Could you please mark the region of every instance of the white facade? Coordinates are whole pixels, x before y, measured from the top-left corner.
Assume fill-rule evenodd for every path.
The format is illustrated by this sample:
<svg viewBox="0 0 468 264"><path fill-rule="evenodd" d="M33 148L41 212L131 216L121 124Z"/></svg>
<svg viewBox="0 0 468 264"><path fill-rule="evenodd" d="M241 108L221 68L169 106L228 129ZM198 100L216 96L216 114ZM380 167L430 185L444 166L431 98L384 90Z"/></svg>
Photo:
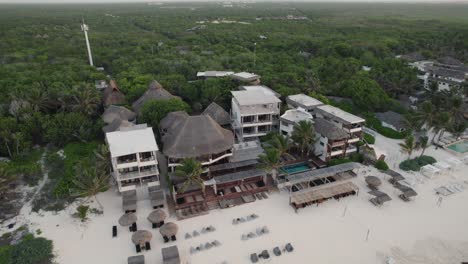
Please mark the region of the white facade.
<svg viewBox="0 0 468 264"><path fill-rule="evenodd" d="M315 108L321 105L324 105L324 103L314 98L304 94L297 94L295 95L291 95L286 98L286 102L288 106L288 108L292 109L300 107L313 114Z"/></svg>
<svg viewBox="0 0 468 264"><path fill-rule="evenodd" d="M231 124L239 141L254 139L263 136L272 131L278 131L280 108L281 100L274 95L266 94L260 91L232 91L231 112Z"/></svg>
<svg viewBox="0 0 468 264"><path fill-rule="evenodd" d="M280 118L280 132L284 135L286 135L291 136L294 129L294 126L299 122L304 120L312 122L313 118L312 115L305 110L301 108L299 108L295 109L287 110Z"/></svg>
<svg viewBox="0 0 468 264"><path fill-rule="evenodd" d="M333 106L329 105L324 105L322 106L318 106L316 112L318 117L323 118L331 122L340 128L351 134L359 135L362 131L362 126L364 125L365 121L363 118L359 117Z"/></svg>
<svg viewBox="0 0 468 264"><path fill-rule="evenodd" d="M156 154L158 149L152 129L145 124L127 128L123 128L118 131L106 133L106 141L109 147L113 171L112 174L118 185L119 191L124 191L127 189L134 189L136 185L140 185L146 182L152 182L152 185L159 186L159 176L158 163Z"/></svg>

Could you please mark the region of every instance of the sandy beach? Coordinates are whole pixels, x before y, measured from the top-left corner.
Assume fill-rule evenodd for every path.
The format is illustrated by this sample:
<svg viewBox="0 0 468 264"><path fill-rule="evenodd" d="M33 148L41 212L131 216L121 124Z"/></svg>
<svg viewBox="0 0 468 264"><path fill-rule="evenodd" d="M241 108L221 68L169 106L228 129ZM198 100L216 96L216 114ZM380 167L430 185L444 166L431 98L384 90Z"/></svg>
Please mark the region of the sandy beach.
<svg viewBox="0 0 468 264"><path fill-rule="evenodd" d="M276 246L282 247L289 242L295 247L294 253L284 253L279 257L273 256L268 260L260 260L260 262L281 263L384 263L390 255L396 263L450 264L468 260L468 229L464 228L468 220L467 200L468 191L463 191L443 198L441 204L433 188L457 182L468 188L467 165L463 164L455 171L429 179L417 173L411 174L401 172L413 185L418 194L413 201L405 202L398 198L399 191L387 182L389 178L372 167L364 167L354 181L360 188L360 195L326 202L317 207L313 206L295 212L288 204L288 192L272 192L269 198L233 208L212 211L207 215L180 221L171 216L168 220L176 222L180 227L177 241L165 244L157 229L152 229L146 218L151 211L149 200L138 201L138 228L149 230L153 233L152 251L143 251L148 263L162 263L161 248L176 244L185 263L250 263L249 257L251 253L259 253L266 248L272 255L272 249ZM104 215L91 215L86 224L71 216L75 211L74 205L57 214L47 213L35 214L23 209L23 214L16 219L20 223L29 223L31 230L41 229L43 236L53 240L58 263L69 264L96 263L126 263L128 256L136 255L128 228L118 226L118 238L112 238L111 229L117 222L122 213L120 196L113 189L97 196L104 207ZM393 200L377 208L369 202L370 194L363 177L368 175L375 175L382 179L381 190L389 194ZM398 151L397 142L377 136L377 148L387 153L392 168L406 157ZM201 229L212 224L217 230L191 239L185 239L185 233ZM241 236L266 225L271 233L244 241ZM221 246L191 254L189 249L214 240L221 241ZM444 150L431 148L425 151L440 161L454 155ZM260 218L233 226L232 219L245 216L253 213L258 214Z"/></svg>

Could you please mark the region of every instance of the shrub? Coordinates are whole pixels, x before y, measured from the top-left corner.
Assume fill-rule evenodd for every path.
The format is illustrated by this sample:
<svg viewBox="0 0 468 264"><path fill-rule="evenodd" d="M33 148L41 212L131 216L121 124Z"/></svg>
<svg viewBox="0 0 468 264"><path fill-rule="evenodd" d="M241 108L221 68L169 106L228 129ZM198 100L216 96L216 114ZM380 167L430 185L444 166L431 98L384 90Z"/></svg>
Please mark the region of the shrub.
<svg viewBox="0 0 468 264"><path fill-rule="evenodd" d="M378 160L375 164L374 166L378 169L384 171L388 170L389 168L386 162L382 160Z"/></svg>
<svg viewBox="0 0 468 264"><path fill-rule="evenodd" d="M364 139L367 143L373 145L371 144L375 144L375 137L369 134L365 133L364 135Z"/></svg>
<svg viewBox="0 0 468 264"><path fill-rule="evenodd" d="M406 160L400 163L399 168L405 171L419 171L421 167L422 167L428 164L432 164L436 162L436 161L433 157L429 156L423 156L412 159Z"/></svg>
<svg viewBox="0 0 468 264"><path fill-rule="evenodd" d="M366 126L375 130L380 134L386 137L394 139L402 139L406 137L407 133L405 132L399 132L387 127L382 126L381 122L372 114L367 114L366 117Z"/></svg>
<svg viewBox="0 0 468 264"><path fill-rule="evenodd" d="M18 244L12 247L11 252L11 263L20 264L35 264L50 263L53 257L53 246L52 241L48 240L44 238L33 238L29 239L24 239Z"/></svg>
<svg viewBox="0 0 468 264"><path fill-rule="evenodd" d="M88 206L81 205L77 207L77 212L75 214L76 217L81 218L79 219L83 222L86 221L89 209L89 206Z"/></svg>
<svg viewBox="0 0 468 264"><path fill-rule="evenodd" d="M0 247L0 264L9 264L13 263L11 255L12 247L13 246L7 245L5 246Z"/></svg>

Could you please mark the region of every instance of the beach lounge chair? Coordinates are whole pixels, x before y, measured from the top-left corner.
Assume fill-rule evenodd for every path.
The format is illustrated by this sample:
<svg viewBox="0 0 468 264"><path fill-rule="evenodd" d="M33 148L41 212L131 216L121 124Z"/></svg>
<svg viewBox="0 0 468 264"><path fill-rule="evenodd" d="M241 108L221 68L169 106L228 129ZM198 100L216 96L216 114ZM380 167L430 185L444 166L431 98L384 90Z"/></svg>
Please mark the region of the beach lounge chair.
<svg viewBox="0 0 468 264"><path fill-rule="evenodd" d="M188 233L185 234L185 239L189 239L193 237Z"/></svg>
<svg viewBox="0 0 468 264"><path fill-rule="evenodd" d="M221 245L221 242L217 241L219 240L215 240L211 243L216 247L217 247Z"/></svg>
<svg viewBox="0 0 468 264"><path fill-rule="evenodd" d="M190 246L190 254L194 254L197 250L192 246L191 248Z"/></svg>
<svg viewBox="0 0 468 264"><path fill-rule="evenodd" d="M117 237L117 226L114 225L112 228L112 237Z"/></svg>
<svg viewBox="0 0 468 264"><path fill-rule="evenodd" d="M171 240L174 241L176 241L176 236L174 234L172 237L171 235Z"/></svg>
<svg viewBox="0 0 468 264"><path fill-rule="evenodd" d="M268 234L269 232L269 230L267 226L264 226L262 230L262 231L264 234Z"/></svg>
<svg viewBox="0 0 468 264"><path fill-rule="evenodd" d="M249 239L248 235L244 234L242 234L241 240L243 240L244 241Z"/></svg>
<svg viewBox="0 0 468 264"><path fill-rule="evenodd" d="M261 194L264 199L267 199L268 197L268 195L264 192L261 193Z"/></svg>
<svg viewBox="0 0 468 264"><path fill-rule="evenodd" d="M264 258L265 259L269 259L270 256L267 250L263 250L260 255L260 257Z"/></svg>
<svg viewBox="0 0 468 264"><path fill-rule="evenodd" d="M146 242L145 245L145 249L147 250L151 250L151 247L150 242Z"/></svg>
<svg viewBox="0 0 468 264"><path fill-rule="evenodd" d="M263 235L264 233L263 232L263 228L257 228L256 230L256 234L259 236Z"/></svg>
<svg viewBox="0 0 468 264"><path fill-rule="evenodd" d="M214 246L210 243L208 242L206 243L205 244L205 248L208 249L212 248Z"/></svg>
<svg viewBox="0 0 468 264"><path fill-rule="evenodd" d="M282 254L280 248L279 247L275 247L273 250L274 255L279 256Z"/></svg>
<svg viewBox="0 0 468 264"><path fill-rule="evenodd" d="M292 252L294 249L292 245L290 244L292 243L287 243L285 247L285 250L288 252Z"/></svg>
<svg viewBox="0 0 468 264"><path fill-rule="evenodd" d="M256 253L252 253L250 257L251 262L253 263L257 263L258 261L258 257Z"/></svg>
<svg viewBox="0 0 468 264"><path fill-rule="evenodd" d="M200 233L199 232L195 230L194 232L193 230L193 237L196 237L200 235Z"/></svg>
<svg viewBox="0 0 468 264"><path fill-rule="evenodd" d="M135 245L136 249L136 251L137 253L141 253L141 249L140 245Z"/></svg>

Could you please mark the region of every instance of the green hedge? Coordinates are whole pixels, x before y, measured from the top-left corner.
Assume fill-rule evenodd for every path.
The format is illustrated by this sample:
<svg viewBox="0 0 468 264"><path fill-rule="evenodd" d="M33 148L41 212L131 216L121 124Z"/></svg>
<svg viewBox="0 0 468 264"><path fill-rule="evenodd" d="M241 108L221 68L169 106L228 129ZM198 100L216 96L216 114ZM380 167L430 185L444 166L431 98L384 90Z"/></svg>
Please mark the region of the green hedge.
<svg viewBox="0 0 468 264"><path fill-rule="evenodd" d="M327 164L329 165L327 166L332 166L341 164L346 163L353 162L357 162L362 163L364 159L363 155L359 153L353 153L352 155L351 153L348 157L344 158L338 158L330 160Z"/></svg>
<svg viewBox="0 0 468 264"><path fill-rule="evenodd" d="M365 133L364 135L364 139L367 143L373 145L371 144L375 144L375 137L369 134Z"/></svg>
<svg viewBox="0 0 468 264"><path fill-rule="evenodd" d="M400 163L399 168L405 171L419 171L421 167L422 167L428 164L432 164L436 162L436 159L430 156L424 156L426 155L412 159L406 160Z"/></svg>
<svg viewBox="0 0 468 264"><path fill-rule="evenodd" d="M8 245L0 247L0 264L41 264L52 263L53 257L53 242L42 237L36 238L31 234L25 236L19 244L15 245Z"/></svg>
<svg viewBox="0 0 468 264"><path fill-rule="evenodd" d="M377 169L385 171L389 169L389 167L386 162L382 160L378 160L374 165Z"/></svg>

